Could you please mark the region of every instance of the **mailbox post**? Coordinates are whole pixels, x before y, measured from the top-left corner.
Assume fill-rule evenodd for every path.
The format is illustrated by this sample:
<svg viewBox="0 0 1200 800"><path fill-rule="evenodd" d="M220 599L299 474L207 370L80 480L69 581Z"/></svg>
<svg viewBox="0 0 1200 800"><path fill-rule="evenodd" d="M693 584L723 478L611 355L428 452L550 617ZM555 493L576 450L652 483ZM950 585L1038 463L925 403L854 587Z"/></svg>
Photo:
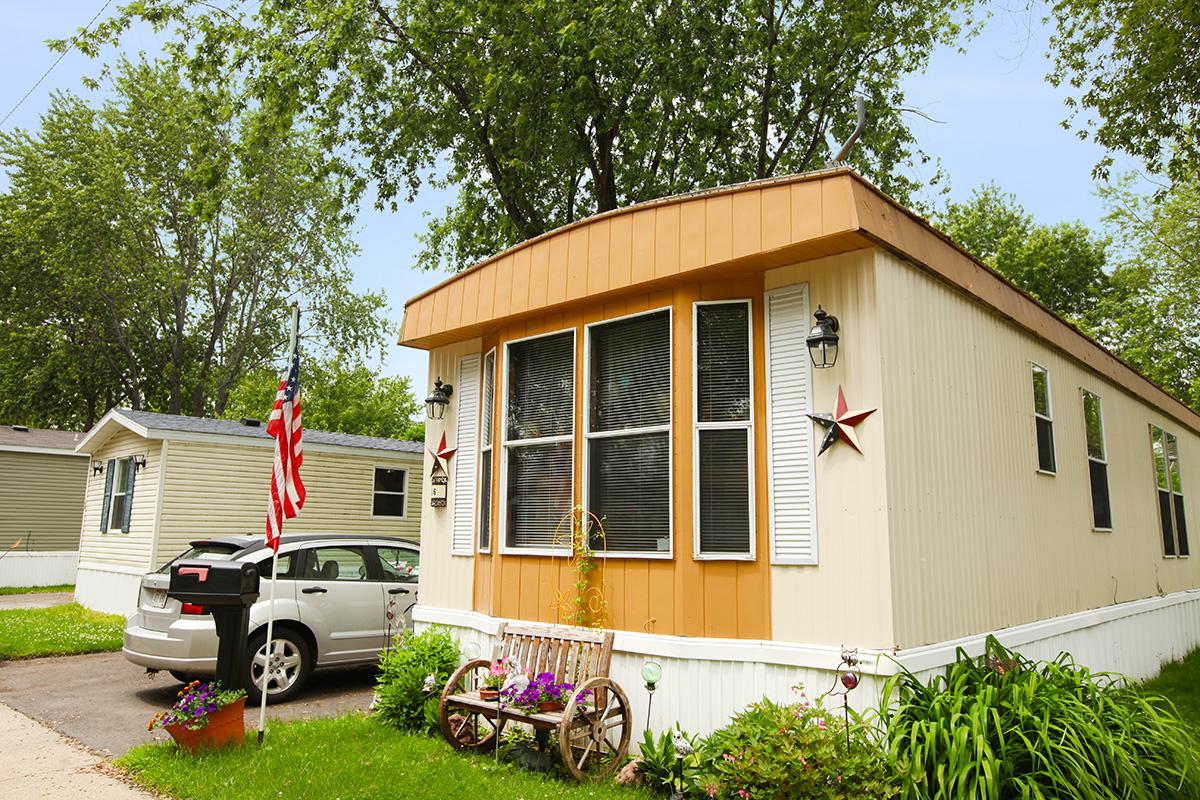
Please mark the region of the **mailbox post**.
<svg viewBox="0 0 1200 800"><path fill-rule="evenodd" d="M250 608L259 596L259 576L257 566L248 562L195 561L179 561L172 565L168 592L168 596L179 601L203 606L213 616L219 641L216 672L216 678L225 689L248 689L247 645Z"/></svg>

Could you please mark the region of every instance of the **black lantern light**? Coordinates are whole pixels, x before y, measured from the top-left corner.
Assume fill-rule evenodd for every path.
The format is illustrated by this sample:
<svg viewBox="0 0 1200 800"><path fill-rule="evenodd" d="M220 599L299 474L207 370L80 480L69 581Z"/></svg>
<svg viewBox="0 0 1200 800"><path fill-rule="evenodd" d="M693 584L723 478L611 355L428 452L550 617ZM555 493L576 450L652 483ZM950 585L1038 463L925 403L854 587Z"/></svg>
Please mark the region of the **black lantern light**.
<svg viewBox="0 0 1200 800"><path fill-rule="evenodd" d="M140 469L145 467L147 462L147 456L144 454L133 455L133 462L135 470L135 473L140 472Z"/></svg>
<svg viewBox="0 0 1200 800"><path fill-rule="evenodd" d="M836 316L830 315L819 306L814 315L816 321L807 338L807 344L814 367L820 369L833 367L837 360L839 338L838 331L840 326Z"/></svg>
<svg viewBox="0 0 1200 800"><path fill-rule="evenodd" d="M440 376L436 379L432 393L426 398L427 417L431 420L438 420L443 419L453 391L452 385L442 383Z"/></svg>
<svg viewBox="0 0 1200 800"><path fill-rule="evenodd" d="M94 476L104 473L105 466L104 462L97 460L92 460L91 465L92 471Z"/></svg>

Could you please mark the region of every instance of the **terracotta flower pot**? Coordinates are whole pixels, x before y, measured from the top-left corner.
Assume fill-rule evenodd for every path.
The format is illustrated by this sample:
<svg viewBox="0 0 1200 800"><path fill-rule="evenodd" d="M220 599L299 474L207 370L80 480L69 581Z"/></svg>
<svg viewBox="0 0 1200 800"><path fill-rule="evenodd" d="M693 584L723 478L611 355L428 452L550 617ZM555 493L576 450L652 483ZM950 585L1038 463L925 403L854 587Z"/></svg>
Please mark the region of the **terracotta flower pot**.
<svg viewBox="0 0 1200 800"><path fill-rule="evenodd" d="M501 690L488 688L479 688L479 694L481 699L487 701L495 701L499 696Z"/></svg>
<svg viewBox="0 0 1200 800"><path fill-rule="evenodd" d="M208 725L197 730L190 730L178 724L166 726L165 730L170 734L180 748L190 753L195 753L203 749L218 749L232 744L240 745L245 737L244 714L245 696L208 715Z"/></svg>
<svg viewBox="0 0 1200 800"><path fill-rule="evenodd" d="M537 709L539 713L544 713L564 710L565 706L561 701L553 700L539 702Z"/></svg>

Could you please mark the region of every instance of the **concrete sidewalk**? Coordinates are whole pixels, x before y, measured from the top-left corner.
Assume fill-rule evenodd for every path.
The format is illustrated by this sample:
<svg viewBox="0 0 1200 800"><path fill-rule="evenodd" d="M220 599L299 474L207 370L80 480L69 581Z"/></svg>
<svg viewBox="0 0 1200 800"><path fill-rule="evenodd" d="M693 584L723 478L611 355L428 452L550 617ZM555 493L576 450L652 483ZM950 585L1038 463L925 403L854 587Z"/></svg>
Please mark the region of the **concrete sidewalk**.
<svg viewBox="0 0 1200 800"><path fill-rule="evenodd" d="M155 796L130 786L105 771L102 759L7 706L0 703L0 763L5 767L0 772L0 797L7 798L58 800L71 797L85 797L89 800L154 800Z"/></svg>

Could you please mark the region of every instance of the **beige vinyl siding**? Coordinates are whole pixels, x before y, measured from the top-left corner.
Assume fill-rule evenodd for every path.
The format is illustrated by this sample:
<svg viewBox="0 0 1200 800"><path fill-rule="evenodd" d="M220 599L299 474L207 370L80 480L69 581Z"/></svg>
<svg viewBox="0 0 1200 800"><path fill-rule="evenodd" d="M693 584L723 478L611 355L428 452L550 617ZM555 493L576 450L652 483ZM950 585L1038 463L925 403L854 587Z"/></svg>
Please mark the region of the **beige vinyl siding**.
<svg viewBox="0 0 1200 800"><path fill-rule="evenodd" d="M88 459L80 456L8 451L0 450L0 551L7 550L17 539L21 540L20 551L73 551L78 549L86 479L90 471Z"/></svg>
<svg viewBox="0 0 1200 800"><path fill-rule="evenodd" d="M147 464L135 476L130 527L129 533L101 533L99 529L107 474L92 475L88 468L81 538L79 542L80 563L101 563L146 569L150 567L153 548L155 518L158 496L159 474L161 467L161 442L144 439L129 431L122 430L112 436L91 457L106 464L109 459L118 459L135 455L145 455Z"/></svg>
<svg viewBox="0 0 1200 800"><path fill-rule="evenodd" d="M876 266L885 414L887 419L887 494L889 498L896 644L911 647L1200 586L1200 558L1163 559L1147 424L1156 424L1178 435L1193 553L1200 524L1200 440L1193 431L996 314L896 256L880 250ZM1102 398L1113 521L1113 532L1093 532L1081 391L1085 388ZM1048 368L1051 383L1057 475L1038 474L1030 361ZM844 338L847 356L854 345Z"/></svg>
<svg viewBox="0 0 1200 800"><path fill-rule="evenodd" d="M173 439L169 445L158 546L154 561L157 566L185 550L189 541L209 535L264 534L273 451L268 440L260 444L203 443ZM341 534L402 536L417 541L420 535L422 490L421 455L383 451L368 455L338 453L306 448L301 474L308 496L300 516L285 522L284 533L331 532ZM408 468L407 516L402 518L372 516L374 467Z"/></svg>
<svg viewBox="0 0 1200 800"><path fill-rule="evenodd" d="M837 646L843 643L869 647L889 647L893 641L884 442L885 420L896 419L882 401L873 249L819 259L765 272L764 287L767 291L800 283L809 284L810 319L819 304L841 321L841 346L835 367L812 371L813 412L833 412L839 386L843 386L850 409L882 408L855 428L864 451L861 455L842 442L815 459L817 565L772 565L772 639ZM849 598L855 611L843 614L836 610L841 598ZM814 447L818 449L825 431L814 425ZM764 392L761 380L754 391Z"/></svg>

